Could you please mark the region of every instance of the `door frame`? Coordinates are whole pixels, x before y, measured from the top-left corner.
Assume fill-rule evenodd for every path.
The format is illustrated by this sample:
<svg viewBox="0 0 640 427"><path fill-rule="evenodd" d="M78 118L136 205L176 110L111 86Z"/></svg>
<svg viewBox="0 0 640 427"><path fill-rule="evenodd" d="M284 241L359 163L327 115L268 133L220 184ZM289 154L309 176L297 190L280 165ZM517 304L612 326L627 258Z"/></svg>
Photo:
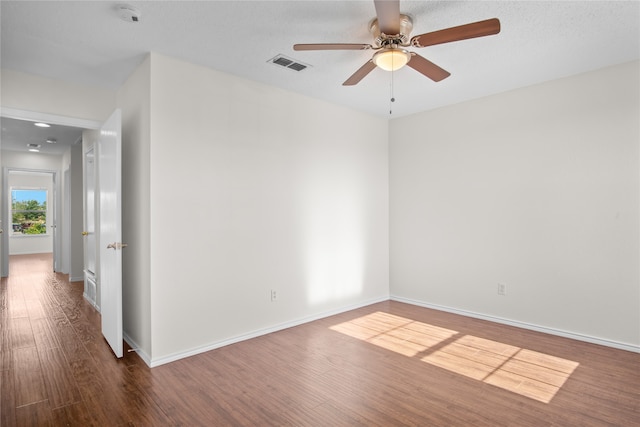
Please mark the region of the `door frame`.
<svg viewBox="0 0 640 427"><path fill-rule="evenodd" d="M0 107L0 116L15 119L33 121L39 121L59 125L76 127L80 128L97 130L101 128L103 122L78 118L57 115L26 110L4 107ZM0 263L0 277L6 277L9 273L9 256L8 249L9 247L8 232L5 232L0 235L0 252L1 256ZM8 207L6 197L2 197L0 205L1 209L0 216L2 224L5 228L8 220ZM68 248L60 248L60 243L71 241L69 234L68 239L62 238L58 232L54 244L54 250L58 250L65 254ZM3 180L2 184L3 190L7 186L8 172L3 167ZM55 217L60 220L60 203L57 203ZM70 233L70 229L64 229L64 233Z"/></svg>
<svg viewBox="0 0 640 427"><path fill-rule="evenodd" d="M35 173L44 175L48 175L51 182L51 193L48 197L47 204L54 207L50 210L51 215L47 215L47 233L51 233L52 240L53 262L53 271L58 271L56 268L56 261L59 261L60 255L60 237L57 231L57 224L60 219L56 216L59 212L58 199L60 193L59 188L59 178L57 180L58 170L42 169L26 168L7 166L3 168L3 176L2 191L3 197L7 200L4 200L3 209L6 207L7 211L2 213L8 218L10 212L9 205L9 196L10 192L9 181L9 177L12 172L16 172ZM8 243L11 232L6 232ZM9 253L10 246L7 245L6 249ZM7 253L7 260L9 254Z"/></svg>
<svg viewBox="0 0 640 427"><path fill-rule="evenodd" d="M64 214L60 221L63 225L63 233L60 239L61 241L61 272L65 274L70 274L70 268L71 262L70 258L71 254L70 247L70 233L71 215L70 211L71 203L70 193L71 189L70 182L70 168L66 168L62 172L64 183L64 187L62 190L62 205L64 209Z"/></svg>

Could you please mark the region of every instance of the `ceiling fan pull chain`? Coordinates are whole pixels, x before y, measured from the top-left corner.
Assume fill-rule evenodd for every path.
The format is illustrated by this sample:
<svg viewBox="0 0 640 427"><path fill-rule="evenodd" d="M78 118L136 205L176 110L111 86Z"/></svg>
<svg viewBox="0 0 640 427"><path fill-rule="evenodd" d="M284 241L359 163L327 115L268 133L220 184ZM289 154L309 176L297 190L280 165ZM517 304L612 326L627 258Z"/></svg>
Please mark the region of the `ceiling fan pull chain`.
<svg viewBox="0 0 640 427"><path fill-rule="evenodd" d="M390 94L390 107L389 114L392 115L392 103L395 102L394 91L394 72L392 69L391 74Z"/></svg>

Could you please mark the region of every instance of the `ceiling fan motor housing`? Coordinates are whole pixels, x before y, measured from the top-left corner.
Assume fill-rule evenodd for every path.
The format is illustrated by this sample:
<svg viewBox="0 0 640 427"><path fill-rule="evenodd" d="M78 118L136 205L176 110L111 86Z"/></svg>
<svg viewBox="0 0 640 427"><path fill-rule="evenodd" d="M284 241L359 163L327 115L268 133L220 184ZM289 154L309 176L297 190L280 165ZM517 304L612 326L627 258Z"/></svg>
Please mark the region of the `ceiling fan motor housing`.
<svg viewBox="0 0 640 427"><path fill-rule="evenodd" d="M411 17L407 15L401 14L399 18L400 26L399 34L385 34L380 31L378 19L374 18L369 25L369 31L373 36L378 47L383 47L393 45L408 46L409 42L409 36L413 28L413 21Z"/></svg>

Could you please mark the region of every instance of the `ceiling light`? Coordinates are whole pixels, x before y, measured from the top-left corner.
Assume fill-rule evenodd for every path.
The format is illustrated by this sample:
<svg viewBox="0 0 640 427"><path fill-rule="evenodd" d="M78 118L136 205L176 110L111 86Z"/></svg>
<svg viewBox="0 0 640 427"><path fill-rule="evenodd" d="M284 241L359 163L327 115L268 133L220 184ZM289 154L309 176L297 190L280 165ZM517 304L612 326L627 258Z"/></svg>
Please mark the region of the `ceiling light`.
<svg viewBox="0 0 640 427"><path fill-rule="evenodd" d="M50 127L50 125L45 123L38 122L33 124L38 127L46 128Z"/></svg>
<svg viewBox="0 0 640 427"><path fill-rule="evenodd" d="M392 48L388 49L384 49L376 53L373 57L373 63L380 68L387 71L395 71L401 68L408 63L411 58L411 54L407 50L396 48Z"/></svg>
<svg viewBox="0 0 640 427"><path fill-rule="evenodd" d="M55 138L47 138L46 141L47 143L52 144L53 144L57 143L57 139Z"/></svg>
<svg viewBox="0 0 640 427"><path fill-rule="evenodd" d="M27 151L32 152L38 152L41 150L37 149L31 148Z"/></svg>

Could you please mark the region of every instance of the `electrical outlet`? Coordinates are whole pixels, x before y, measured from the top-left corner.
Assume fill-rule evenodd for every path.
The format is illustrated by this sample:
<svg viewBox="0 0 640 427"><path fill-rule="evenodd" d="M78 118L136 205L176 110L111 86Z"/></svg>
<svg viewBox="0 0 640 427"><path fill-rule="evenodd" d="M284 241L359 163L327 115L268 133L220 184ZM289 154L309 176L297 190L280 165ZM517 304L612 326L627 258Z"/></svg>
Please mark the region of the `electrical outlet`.
<svg viewBox="0 0 640 427"><path fill-rule="evenodd" d="M505 296L506 294L506 284L500 283L498 283L497 286L497 294L500 295Z"/></svg>
<svg viewBox="0 0 640 427"><path fill-rule="evenodd" d="M273 302L277 301L277 296L278 298L277 291L272 289L271 292L271 302Z"/></svg>

